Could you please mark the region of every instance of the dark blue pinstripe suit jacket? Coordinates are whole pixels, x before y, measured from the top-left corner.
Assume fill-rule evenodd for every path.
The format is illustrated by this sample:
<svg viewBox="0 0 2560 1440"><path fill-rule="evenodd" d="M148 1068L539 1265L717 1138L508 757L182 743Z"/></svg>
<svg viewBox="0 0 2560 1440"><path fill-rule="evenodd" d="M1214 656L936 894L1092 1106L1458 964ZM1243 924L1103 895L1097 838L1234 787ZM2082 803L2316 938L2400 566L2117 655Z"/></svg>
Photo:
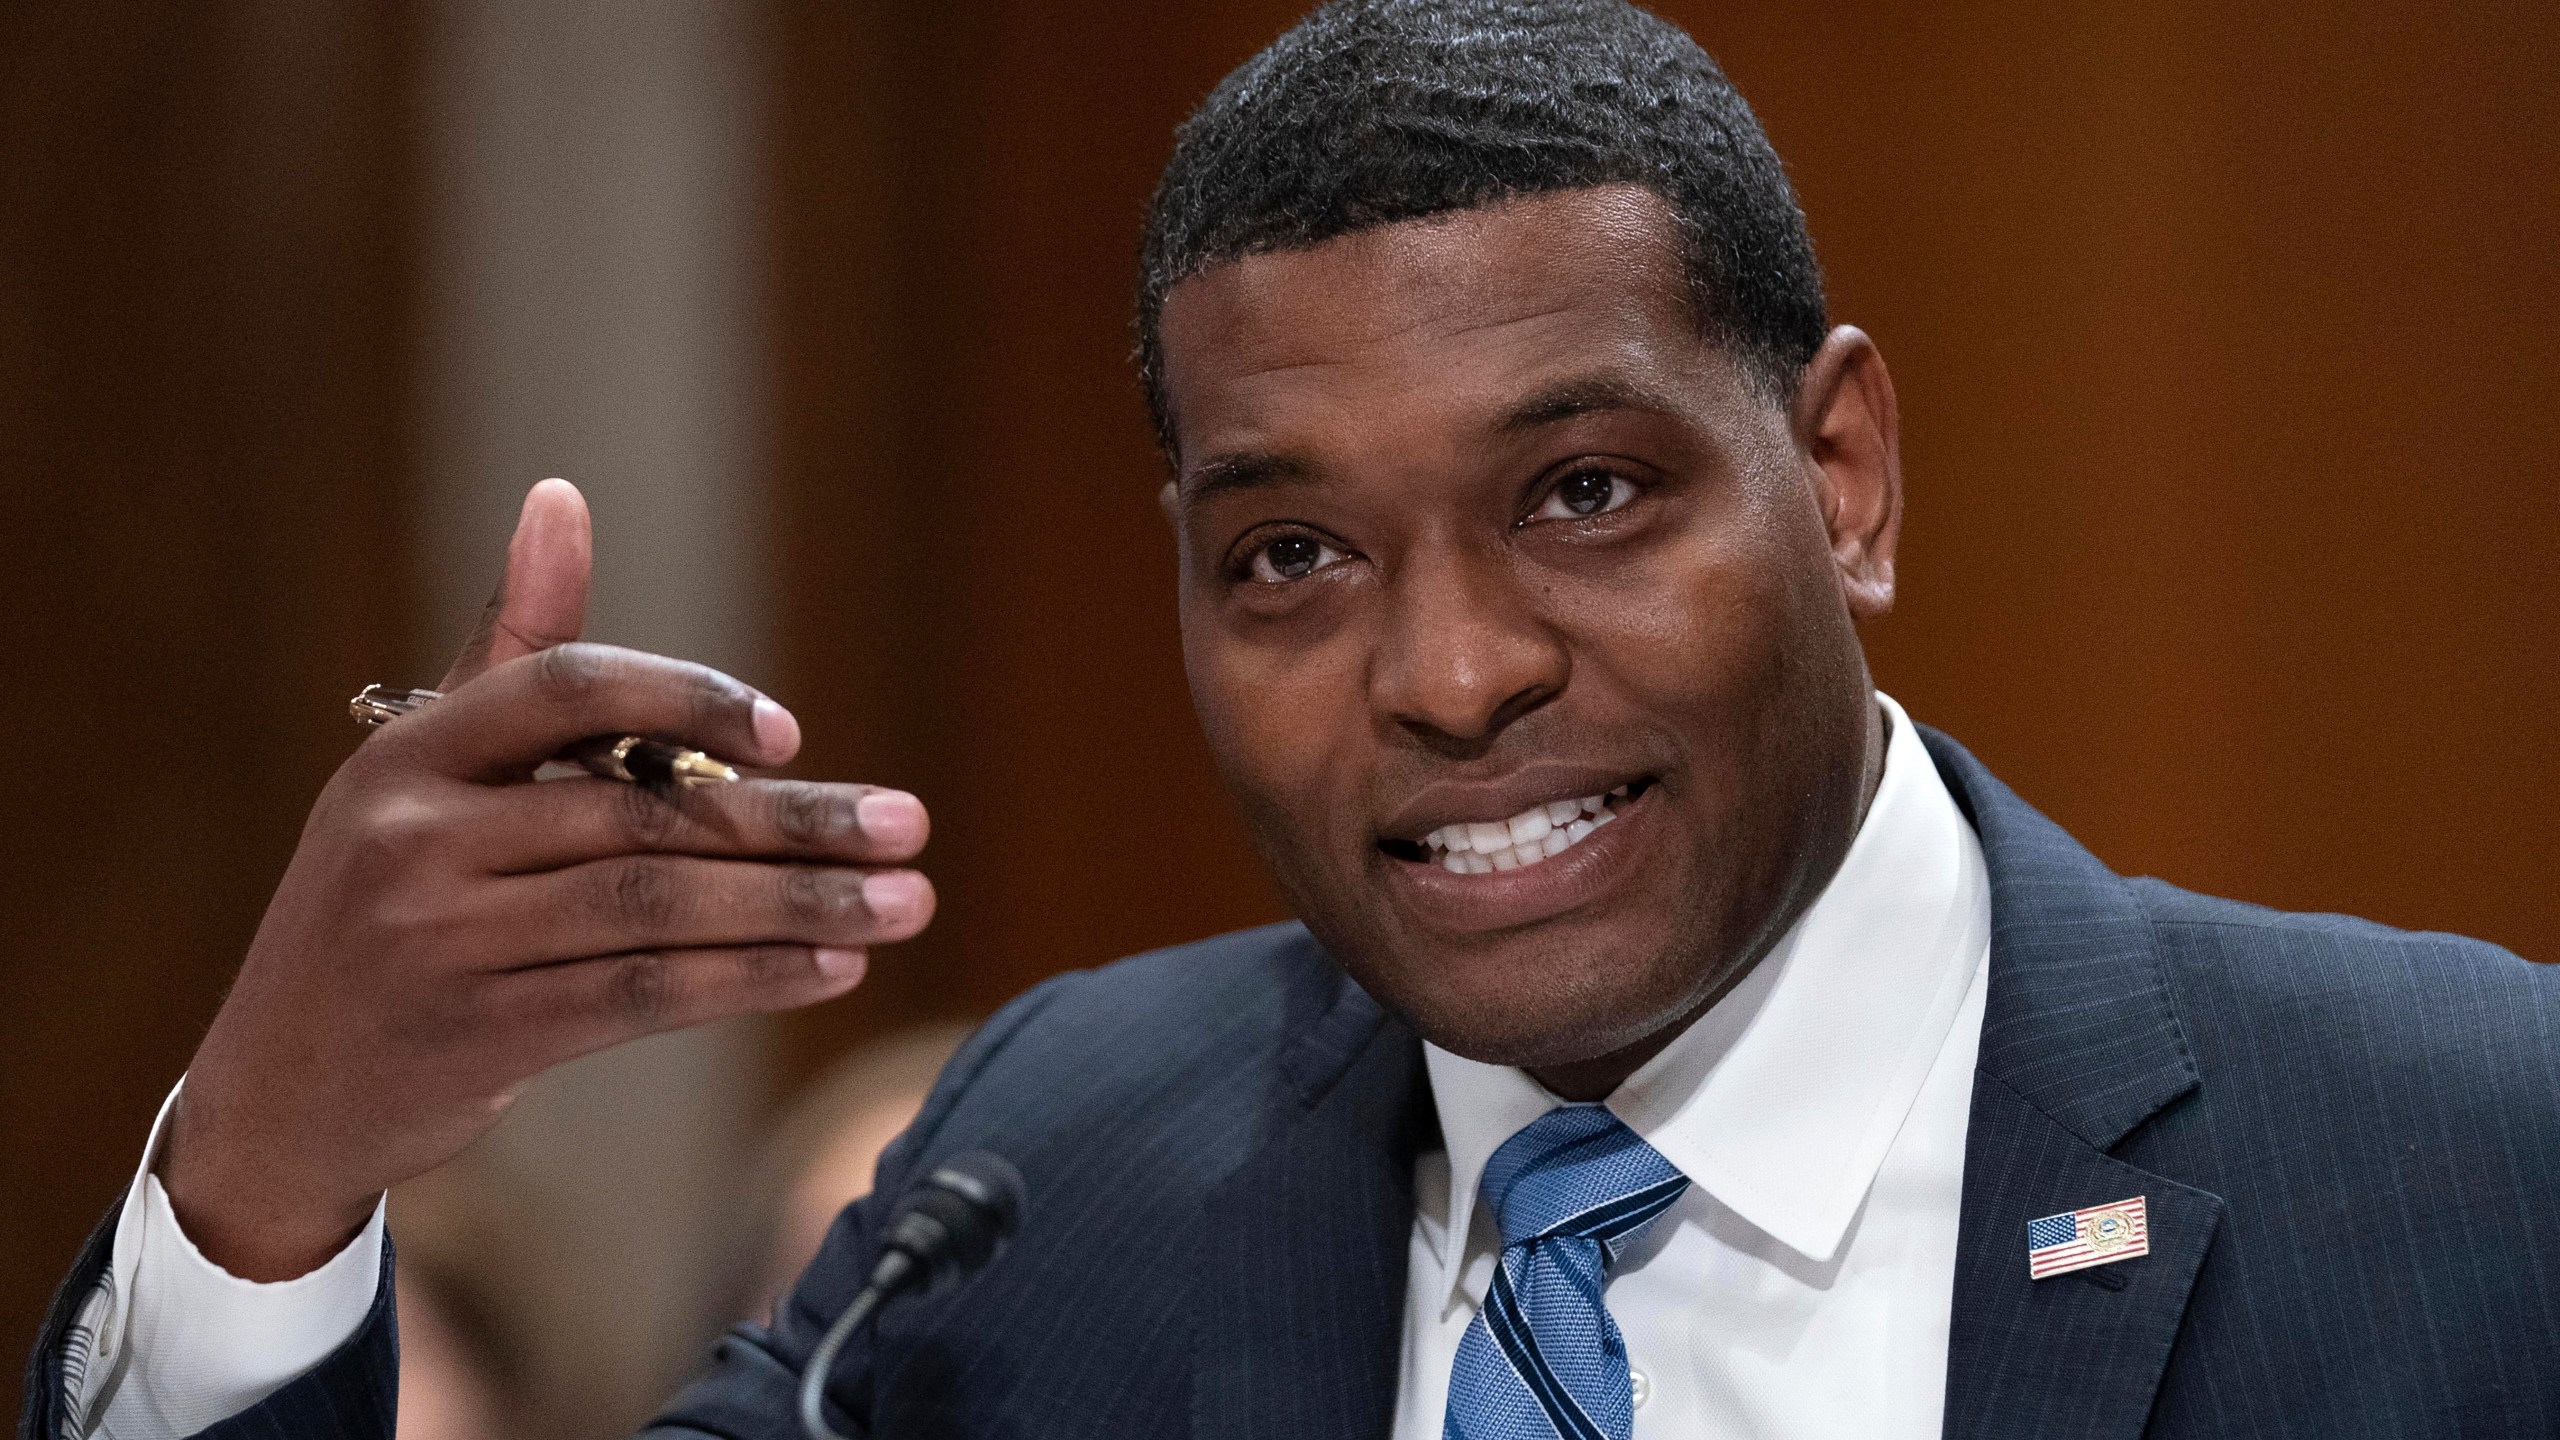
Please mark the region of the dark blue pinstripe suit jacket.
<svg viewBox="0 0 2560 1440"><path fill-rule="evenodd" d="M2116 876L1934 732L1929 747L1983 840L1993 887L1993 963L1967 1147L1945 1420L1950 1437L2560 1435L2560 978L2479 942L2328 917L2284 915ZM1050 981L1004 1010L955 1058L918 1122L881 1162L881 1196L956 1150L989 1147L1017 1160L1034 1199L1017 1244L972 1285L946 1298L898 1305L842 1359L831 1392L841 1427L900 1437L1384 1437L1392 1418L1415 1153L1434 1128L1415 1036L1340 974L1303 930L1278 925ZM663 1439L789 1440L796 1369L868 1265L882 1206L850 1207L771 1329L740 1329L648 1433ZM396 1361L386 1296L358 1337L316 1370L210 1435L370 1440L387 1435ZM2147 1195L2149 1256L2040 1282L2028 1280L2024 1234L2030 1218ZM32 1362L29 1427L48 1436L66 1299ZM105 1257L95 1242L64 1290L83 1292Z"/></svg>

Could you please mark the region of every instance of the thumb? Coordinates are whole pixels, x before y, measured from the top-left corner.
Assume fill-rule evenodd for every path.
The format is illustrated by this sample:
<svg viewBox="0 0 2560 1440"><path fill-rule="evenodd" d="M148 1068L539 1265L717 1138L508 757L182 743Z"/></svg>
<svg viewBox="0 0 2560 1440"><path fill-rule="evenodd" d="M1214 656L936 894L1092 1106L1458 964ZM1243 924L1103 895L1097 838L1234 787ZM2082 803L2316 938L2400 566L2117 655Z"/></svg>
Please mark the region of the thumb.
<svg viewBox="0 0 2560 1440"><path fill-rule="evenodd" d="M526 495L498 588L473 633L437 688L449 692L498 664L578 638L583 627L592 565L591 525L587 504L577 488L561 478L541 480Z"/></svg>

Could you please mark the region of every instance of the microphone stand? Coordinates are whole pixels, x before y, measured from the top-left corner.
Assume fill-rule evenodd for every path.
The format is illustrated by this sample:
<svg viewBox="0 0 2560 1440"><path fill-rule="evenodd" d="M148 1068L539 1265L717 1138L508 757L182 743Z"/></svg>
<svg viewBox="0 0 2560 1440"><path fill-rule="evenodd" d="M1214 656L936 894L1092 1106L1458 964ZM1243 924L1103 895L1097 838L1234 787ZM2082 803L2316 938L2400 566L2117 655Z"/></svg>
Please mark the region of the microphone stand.
<svg viewBox="0 0 2560 1440"><path fill-rule="evenodd" d="M836 1320L814 1350L804 1370L798 1392L798 1414L803 1431L809 1440L850 1440L833 1430L824 1417L824 1382L832 1370L836 1358L855 1330L875 1313L891 1289L875 1277ZM888 1258L907 1258L893 1251Z"/></svg>
<svg viewBox="0 0 2560 1440"><path fill-rule="evenodd" d="M825 1383L845 1343L893 1295L922 1283L930 1291L952 1286L987 1263L1016 1229L1024 1205L1022 1180L1014 1167L999 1156L981 1151L962 1154L936 1168L904 1198L868 1281L825 1334L804 1367L798 1391L798 1417L807 1440L849 1440L829 1427L823 1413Z"/></svg>

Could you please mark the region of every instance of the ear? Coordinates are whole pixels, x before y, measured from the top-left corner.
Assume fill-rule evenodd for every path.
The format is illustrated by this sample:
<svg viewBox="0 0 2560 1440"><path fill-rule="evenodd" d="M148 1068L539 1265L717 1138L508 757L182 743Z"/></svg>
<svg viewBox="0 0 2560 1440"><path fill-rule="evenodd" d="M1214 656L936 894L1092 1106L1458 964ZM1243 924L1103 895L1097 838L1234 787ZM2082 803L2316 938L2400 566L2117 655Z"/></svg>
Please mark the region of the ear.
<svg viewBox="0 0 2560 1440"><path fill-rule="evenodd" d="M1895 590L1895 561L1902 505L1897 403L1888 370L1872 339L1853 326L1834 328L1803 372L1789 418L1797 449L1808 460L1844 598L1854 619L1877 619L1891 611Z"/></svg>
<svg viewBox="0 0 2560 1440"><path fill-rule="evenodd" d="M1160 511L1169 526L1179 532L1178 485L1175 480L1167 480L1160 489L1157 498Z"/></svg>

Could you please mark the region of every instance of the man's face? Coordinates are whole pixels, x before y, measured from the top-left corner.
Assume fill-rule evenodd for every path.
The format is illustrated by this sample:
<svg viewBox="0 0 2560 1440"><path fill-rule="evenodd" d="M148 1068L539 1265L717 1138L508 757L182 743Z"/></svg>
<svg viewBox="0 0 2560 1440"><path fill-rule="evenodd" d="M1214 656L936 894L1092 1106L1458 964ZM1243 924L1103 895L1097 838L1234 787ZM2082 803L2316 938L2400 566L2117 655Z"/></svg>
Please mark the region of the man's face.
<svg viewBox="0 0 2560 1440"><path fill-rule="evenodd" d="M1851 614L1890 598L1891 497L1845 495L1822 396L1785 410L1755 392L1692 315L1668 209L1649 190L1607 186L1520 200L1220 265L1173 288L1163 311L1165 379L1180 456L1166 499L1179 533L1185 663L1208 737L1261 852L1299 914L1361 984L1446 1048L1486 1061L1560 1070L1657 1044L1746 970L1825 883L1855 831L1876 761L1874 708ZM1844 547L1841 515L1886 514L1879 531Z"/></svg>

